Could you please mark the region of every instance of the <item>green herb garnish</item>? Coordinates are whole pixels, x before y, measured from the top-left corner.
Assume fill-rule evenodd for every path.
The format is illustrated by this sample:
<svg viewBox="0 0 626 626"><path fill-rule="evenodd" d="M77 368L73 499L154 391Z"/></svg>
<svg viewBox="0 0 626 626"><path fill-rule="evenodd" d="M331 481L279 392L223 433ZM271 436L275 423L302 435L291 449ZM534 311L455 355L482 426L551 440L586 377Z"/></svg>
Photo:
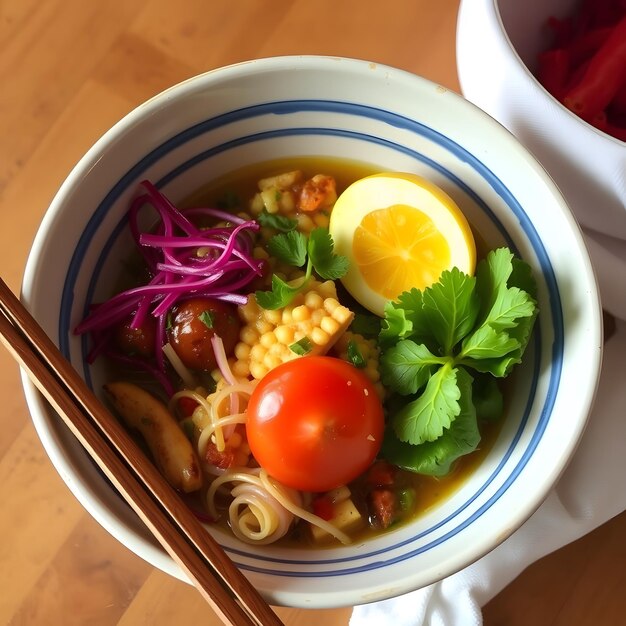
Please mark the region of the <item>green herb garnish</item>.
<svg viewBox="0 0 626 626"><path fill-rule="evenodd" d="M311 352L313 346L311 340L306 336L296 342L292 343L289 347L290 350L299 356L303 356Z"/></svg>
<svg viewBox="0 0 626 626"><path fill-rule="evenodd" d="M295 230L298 224L297 220L292 219L278 214L271 214L264 208L256 219L261 226L272 228L280 232L289 232Z"/></svg>
<svg viewBox="0 0 626 626"><path fill-rule="evenodd" d="M214 323L214 314L208 310L204 310L198 315L198 319L209 329L213 329Z"/></svg>
<svg viewBox="0 0 626 626"><path fill-rule="evenodd" d="M322 278L328 280L335 280L344 275L348 268L348 261L346 257L334 254L332 238L326 228L314 228L308 237L296 230L276 235L268 241L268 250L271 255L284 263L296 267L305 267L305 275L292 283L288 283L280 278L276 274L272 275L271 291L257 291L255 295L258 305L269 310L281 308L289 304L295 295L306 287L314 270Z"/></svg>
<svg viewBox="0 0 626 626"><path fill-rule="evenodd" d="M351 339L348 343L347 348L347 355L349 362L356 367L360 369L365 368L367 364L366 360L362 354L355 340Z"/></svg>
<svg viewBox="0 0 626 626"><path fill-rule="evenodd" d="M476 422L476 407L483 408L491 420L502 410L502 400L497 384L485 383L485 375L500 378L507 376L514 365L520 362L528 342L537 313L534 283L529 266L515 257L506 247L491 251L478 265L475 278L454 268L443 273L439 281L423 291L415 289L402 293L397 302L387 304L379 338L384 351L381 357L381 380L392 392L411 398L391 418L384 446L386 457L390 461L422 473L441 475L448 471L453 460L475 449L480 439ZM474 378L480 381L476 386L476 405L472 399Z"/></svg>

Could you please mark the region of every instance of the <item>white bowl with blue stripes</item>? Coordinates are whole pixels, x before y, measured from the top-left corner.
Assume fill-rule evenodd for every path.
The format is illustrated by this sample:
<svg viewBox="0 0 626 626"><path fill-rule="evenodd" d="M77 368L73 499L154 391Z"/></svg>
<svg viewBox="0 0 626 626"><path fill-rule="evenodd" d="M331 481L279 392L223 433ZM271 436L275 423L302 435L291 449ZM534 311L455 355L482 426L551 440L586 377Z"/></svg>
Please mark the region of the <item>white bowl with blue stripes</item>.
<svg viewBox="0 0 626 626"><path fill-rule="evenodd" d="M583 432L594 396L601 358L601 311L593 272L578 227L560 193L542 168L511 134L483 112L446 88L405 72L366 61L303 56L256 60L206 73L167 90L134 110L101 138L71 172L47 211L27 262L22 292L25 303L85 379L99 394L104 372L85 363L86 342L71 333L92 302L109 296L131 243L125 228L124 214L140 180L151 179L176 203L212 178L247 164L291 156L323 155L365 162L384 170L414 171L442 186L457 202L490 247L507 244L532 266L538 279L540 313L535 333L519 372L508 416L496 443L474 473L455 493L412 523L374 539L347 547L300 550L268 546L253 548L212 529L233 560L272 604L305 607L349 606L391 597L430 584L472 563L507 538L539 506L567 464ZM91 463L87 455L25 376L25 393L37 432L54 466L81 503L102 526L137 555L162 570L184 580L184 575Z"/></svg>

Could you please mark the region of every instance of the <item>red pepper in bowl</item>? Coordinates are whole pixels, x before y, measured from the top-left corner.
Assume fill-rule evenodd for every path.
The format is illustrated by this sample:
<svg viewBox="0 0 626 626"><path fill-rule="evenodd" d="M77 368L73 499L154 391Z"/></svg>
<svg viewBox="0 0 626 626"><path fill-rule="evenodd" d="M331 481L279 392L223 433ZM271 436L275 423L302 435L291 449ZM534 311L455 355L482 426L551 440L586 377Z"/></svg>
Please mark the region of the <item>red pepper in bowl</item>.
<svg viewBox="0 0 626 626"><path fill-rule="evenodd" d="M566 106L582 118L588 121L606 109L621 87L626 81L626 15L616 25L607 39L592 58L586 71L578 84L571 89L565 96L563 101Z"/></svg>

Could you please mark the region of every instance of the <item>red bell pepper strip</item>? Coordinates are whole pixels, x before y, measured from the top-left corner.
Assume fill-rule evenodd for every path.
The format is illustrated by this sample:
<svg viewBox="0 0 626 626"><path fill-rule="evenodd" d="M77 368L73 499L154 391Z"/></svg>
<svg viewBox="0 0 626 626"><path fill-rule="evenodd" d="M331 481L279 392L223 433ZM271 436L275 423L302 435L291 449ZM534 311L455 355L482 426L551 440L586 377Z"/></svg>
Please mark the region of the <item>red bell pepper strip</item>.
<svg viewBox="0 0 626 626"><path fill-rule="evenodd" d="M328 521L332 519L334 515L334 508L333 504L330 499L326 496L318 496L312 500L312 510L314 514L324 520Z"/></svg>
<svg viewBox="0 0 626 626"><path fill-rule="evenodd" d="M626 15L614 27L609 37L592 58L586 71L579 83L568 92L563 101L565 106L584 119L588 121L592 119L607 107L626 80Z"/></svg>
<svg viewBox="0 0 626 626"><path fill-rule="evenodd" d="M612 27L603 27L590 30L573 39L566 48L569 53L571 67L575 67L591 57L604 43L608 38L612 31Z"/></svg>
<svg viewBox="0 0 626 626"><path fill-rule="evenodd" d="M564 95L570 70L570 53L565 49L555 49L553 50L548 50L540 54L538 58L538 68L537 77L539 81L547 91L560 101Z"/></svg>
<svg viewBox="0 0 626 626"><path fill-rule="evenodd" d="M565 47L570 43L572 36L572 19L570 18L559 19L554 16L549 16L547 20L547 27L551 30L553 37L553 48L560 48Z"/></svg>
<svg viewBox="0 0 626 626"><path fill-rule="evenodd" d="M626 83L624 83L617 92L611 103L610 109L616 114L622 115L626 115Z"/></svg>

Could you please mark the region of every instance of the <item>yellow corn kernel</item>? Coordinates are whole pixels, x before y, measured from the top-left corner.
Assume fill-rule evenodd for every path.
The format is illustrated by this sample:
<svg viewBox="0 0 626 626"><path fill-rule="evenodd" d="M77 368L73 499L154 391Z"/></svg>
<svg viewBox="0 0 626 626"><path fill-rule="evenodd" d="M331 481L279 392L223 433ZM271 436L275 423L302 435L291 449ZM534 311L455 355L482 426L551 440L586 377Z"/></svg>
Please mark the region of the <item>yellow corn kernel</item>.
<svg viewBox="0 0 626 626"><path fill-rule="evenodd" d="M341 306L334 310L332 317L336 320L342 325L350 322L353 316L352 312L345 307Z"/></svg>
<svg viewBox="0 0 626 626"><path fill-rule="evenodd" d="M253 345L250 352L250 357L251 361L262 361L267 351L265 347L259 343Z"/></svg>
<svg viewBox="0 0 626 626"><path fill-rule="evenodd" d="M250 364L250 373L255 379L259 380L263 378L267 373L269 371L267 367L263 364L255 361Z"/></svg>
<svg viewBox="0 0 626 626"><path fill-rule="evenodd" d="M265 356L263 360L263 364L267 369L268 371L276 367L282 363L282 361L277 355L268 353Z"/></svg>
<svg viewBox="0 0 626 626"><path fill-rule="evenodd" d="M334 282L330 280L320 283L317 289L318 293L324 298L336 298L336 288Z"/></svg>
<svg viewBox="0 0 626 626"><path fill-rule="evenodd" d="M324 302L321 295L315 291L310 291L305 294L304 304L309 308L313 310L318 309L322 307Z"/></svg>
<svg viewBox="0 0 626 626"><path fill-rule="evenodd" d="M319 327L316 327L311 330L310 339L316 344L322 346L328 343L329 339L329 334Z"/></svg>
<svg viewBox="0 0 626 626"><path fill-rule="evenodd" d="M333 297L329 297L324 300L324 308L328 313L332 315L332 314L337 308L341 306L339 302Z"/></svg>
<svg viewBox="0 0 626 626"><path fill-rule="evenodd" d="M330 335L336 333L339 329L339 324L336 320L329 316L326 316L321 319L320 328Z"/></svg>
<svg viewBox="0 0 626 626"><path fill-rule="evenodd" d="M314 327L314 325L311 320L307 320L305 321L304 321L299 324L299 328L301 329L304 334L309 335L312 331Z"/></svg>
<svg viewBox="0 0 626 626"><path fill-rule="evenodd" d="M322 320L325 316L325 312L323 308L314 309L311 315L311 321L316 325L320 325L320 324Z"/></svg>
<svg viewBox="0 0 626 626"><path fill-rule="evenodd" d="M258 343L259 337L259 333L254 327L250 325L246 325L241 329L240 334L240 340L249 346L253 346Z"/></svg>
<svg viewBox="0 0 626 626"><path fill-rule="evenodd" d="M248 359L250 354L250 345L240 340L235 347L234 352L236 359L241 360Z"/></svg>
<svg viewBox="0 0 626 626"><path fill-rule="evenodd" d="M292 314L292 309L288 308L284 308L282 312L282 318L281 320L283 324L289 324L293 321Z"/></svg>
<svg viewBox="0 0 626 626"><path fill-rule="evenodd" d="M270 349L269 348L278 341L273 331L269 331L265 333L260 337L260 344L266 348Z"/></svg>
<svg viewBox="0 0 626 626"><path fill-rule="evenodd" d="M286 325L279 325L274 332L279 343L286 345L293 343L294 333L292 328Z"/></svg>
<svg viewBox="0 0 626 626"><path fill-rule="evenodd" d="M294 308L292 312L292 317L293 321L298 322L302 322L309 319L311 314L309 308L305 305L301 305Z"/></svg>
<svg viewBox="0 0 626 626"><path fill-rule="evenodd" d="M274 325L278 325L281 322L282 316L281 312L278 310L264 310L263 315L264 319Z"/></svg>
<svg viewBox="0 0 626 626"><path fill-rule="evenodd" d="M241 359L243 360L238 360L233 364L232 369L234 375L239 378L246 378L249 376L250 372L248 361Z"/></svg>
<svg viewBox="0 0 626 626"><path fill-rule="evenodd" d="M281 343L275 343L267 352L271 354L283 358L286 356L289 356L290 352L288 345L291 344L286 345Z"/></svg>
<svg viewBox="0 0 626 626"><path fill-rule="evenodd" d="M272 330L274 326L269 322L264 319L257 319L254 325L260 336Z"/></svg>

